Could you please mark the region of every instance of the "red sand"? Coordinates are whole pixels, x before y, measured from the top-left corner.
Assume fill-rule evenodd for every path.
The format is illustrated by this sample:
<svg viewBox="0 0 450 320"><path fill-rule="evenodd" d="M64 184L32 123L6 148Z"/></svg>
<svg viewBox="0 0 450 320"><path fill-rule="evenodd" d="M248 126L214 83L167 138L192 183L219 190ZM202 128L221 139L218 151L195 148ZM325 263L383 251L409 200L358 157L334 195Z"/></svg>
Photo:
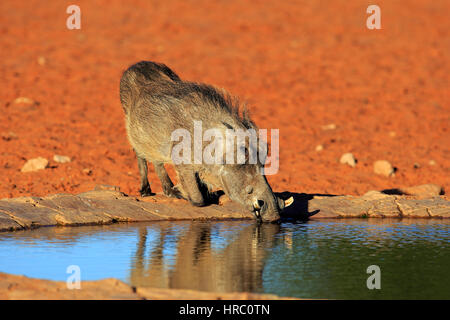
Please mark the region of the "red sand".
<svg viewBox="0 0 450 320"><path fill-rule="evenodd" d="M122 111L118 96L120 74L130 65L143 59L166 63L184 79L208 83L224 88L248 102L256 123L262 128L280 128L280 172L268 178L275 191L360 195L370 190L436 183L449 190L450 157L449 138L450 108L449 100L450 4L449 0L377 1L382 13L382 30L367 30L366 25L366 8L373 1L261 1L243 2L221 1L116 1L76 1L82 12L82 30L67 30L66 25L66 7L70 4L63 1L0 1L0 153L0 198L66 192L82 192L99 183L119 185L125 193L138 194L138 173L135 158L126 138ZM35 173L23 173L19 170L27 160L40 156L50 159L50 167ZM398 170L395 177L387 178L373 174L373 162L380 159L389 160ZM351 151L359 161L355 168L340 164L339 157ZM58 165L52 159L54 154L71 156L72 163ZM32 105L13 103L17 97L28 97L39 103ZM152 167L150 177L154 191L161 191ZM336 123L337 130L323 131L322 125ZM317 144L324 144L323 152L314 151ZM38 57L45 57L45 65L38 64Z"/></svg>

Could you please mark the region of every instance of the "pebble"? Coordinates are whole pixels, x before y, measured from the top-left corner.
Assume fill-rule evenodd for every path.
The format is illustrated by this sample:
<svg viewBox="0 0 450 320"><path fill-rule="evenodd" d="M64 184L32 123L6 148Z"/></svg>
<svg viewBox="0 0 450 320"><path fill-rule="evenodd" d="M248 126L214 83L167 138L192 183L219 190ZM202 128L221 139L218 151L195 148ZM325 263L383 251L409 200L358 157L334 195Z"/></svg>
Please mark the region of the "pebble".
<svg viewBox="0 0 450 320"><path fill-rule="evenodd" d="M46 63L46 58L43 56L39 56L37 60L38 64L42 66L44 66Z"/></svg>
<svg viewBox="0 0 450 320"><path fill-rule="evenodd" d="M60 163L67 163L71 161L71 158L67 156L57 155L55 154L53 158L54 161Z"/></svg>
<svg viewBox="0 0 450 320"><path fill-rule="evenodd" d="M315 151L319 152L323 150L324 149L323 145L320 144L316 146Z"/></svg>
<svg viewBox="0 0 450 320"><path fill-rule="evenodd" d="M85 168L81 171L87 175L91 175L92 174L92 170L88 168Z"/></svg>
<svg viewBox="0 0 450 320"><path fill-rule="evenodd" d="M33 172L44 169L46 168L48 164L48 160L44 158L40 157L36 158L34 158L27 161L21 169L21 172Z"/></svg>
<svg viewBox="0 0 450 320"><path fill-rule="evenodd" d="M10 131L8 133L2 134L2 139L6 141L11 141L9 140L17 139L18 137L14 132Z"/></svg>
<svg viewBox="0 0 450 320"><path fill-rule="evenodd" d="M34 104L34 100L31 99L26 97L19 97L14 100L15 105L16 104Z"/></svg>
<svg viewBox="0 0 450 320"><path fill-rule="evenodd" d="M335 130L337 126L335 125L337 124L332 123L331 124L323 125L322 126L322 130Z"/></svg>
<svg viewBox="0 0 450 320"><path fill-rule="evenodd" d="M362 197L366 200L375 200L382 199L390 196L379 191L373 190L371 190L367 192Z"/></svg>
<svg viewBox="0 0 450 320"><path fill-rule="evenodd" d="M346 153L341 156L340 161L341 164L346 164L352 167L355 167L356 165L356 160L353 154L351 153Z"/></svg>
<svg viewBox="0 0 450 320"><path fill-rule="evenodd" d="M97 191L102 190L115 191L119 191L120 193L120 188L121 187L117 186L102 184L97 184L94 189L95 190Z"/></svg>
<svg viewBox="0 0 450 320"><path fill-rule="evenodd" d="M437 164L436 163L434 160L430 160L429 163L429 165L433 166Z"/></svg>
<svg viewBox="0 0 450 320"><path fill-rule="evenodd" d="M426 185L412 186L414 187L402 188L400 189L403 194L422 197L425 198L431 197L438 196L445 193L444 192L443 187L435 184L424 184Z"/></svg>
<svg viewBox="0 0 450 320"><path fill-rule="evenodd" d="M391 176L394 176L394 169L390 163L388 161L384 160L379 160L374 163L374 172L377 174L382 175L387 177Z"/></svg>

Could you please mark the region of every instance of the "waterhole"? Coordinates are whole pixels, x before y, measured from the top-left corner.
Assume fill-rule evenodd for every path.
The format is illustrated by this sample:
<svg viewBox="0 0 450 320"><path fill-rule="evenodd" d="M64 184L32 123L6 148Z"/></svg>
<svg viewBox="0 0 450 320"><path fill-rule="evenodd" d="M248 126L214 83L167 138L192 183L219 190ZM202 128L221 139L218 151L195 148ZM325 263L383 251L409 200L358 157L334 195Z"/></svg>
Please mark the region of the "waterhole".
<svg viewBox="0 0 450 320"><path fill-rule="evenodd" d="M310 221L301 223L257 224L251 221L197 222L171 222L116 224L107 226L53 227L0 234L0 271L36 278L65 281L69 276L66 272L68 265L80 266L81 280L95 280L113 277L135 286L188 289L218 292L245 292L267 293L301 298L342 299L450 299L449 267L450 263L449 236L449 222L442 220L406 220L358 219L346 220ZM372 275L366 271L371 264L380 267L380 289L367 289L367 279Z"/></svg>

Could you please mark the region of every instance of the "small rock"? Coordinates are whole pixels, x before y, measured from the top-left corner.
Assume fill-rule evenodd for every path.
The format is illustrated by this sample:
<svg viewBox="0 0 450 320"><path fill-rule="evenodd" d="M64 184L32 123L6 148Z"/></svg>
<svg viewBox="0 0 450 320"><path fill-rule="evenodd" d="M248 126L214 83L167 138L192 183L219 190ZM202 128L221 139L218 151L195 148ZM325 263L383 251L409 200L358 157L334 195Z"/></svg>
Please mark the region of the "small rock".
<svg viewBox="0 0 450 320"><path fill-rule="evenodd" d="M16 104L34 104L34 100L31 99L26 97L19 97L14 100L15 105Z"/></svg>
<svg viewBox="0 0 450 320"><path fill-rule="evenodd" d="M394 131L390 131L389 134L390 137L395 137L396 136L396 132Z"/></svg>
<svg viewBox="0 0 450 320"><path fill-rule="evenodd" d="M23 167L21 168L21 172L32 172L47 168L48 162L48 160L44 158L40 157L37 158L31 159L27 161Z"/></svg>
<svg viewBox="0 0 450 320"><path fill-rule="evenodd" d="M322 130L335 130L337 126L335 125L337 124L331 123L333 124L322 125Z"/></svg>
<svg viewBox="0 0 450 320"><path fill-rule="evenodd" d="M420 164L416 162L416 164L415 162L413 166L415 170L416 169L417 169L421 167L421 165Z"/></svg>
<svg viewBox="0 0 450 320"><path fill-rule="evenodd" d="M85 168L81 171L87 175L91 175L92 174L92 170L88 168Z"/></svg>
<svg viewBox="0 0 450 320"><path fill-rule="evenodd" d="M46 64L46 58L43 56L39 56L37 60L38 64L42 66Z"/></svg>
<svg viewBox="0 0 450 320"><path fill-rule="evenodd" d="M445 193L442 187L438 185L434 184L425 184L423 185L422 185L410 187L400 189L400 190L403 194L415 196L424 197L424 198L438 196Z"/></svg>
<svg viewBox="0 0 450 320"><path fill-rule="evenodd" d="M352 167L355 167L356 165L356 160L352 153L346 153L341 156L340 161L341 164L347 164Z"/></svg>
<svg viewBox="0 0 450 320"><path fill-rule="evenodd" d="M6 141L11 141L9 140L17 139L18 137L14 132L10 131L8 133L4 134L2 134L2 139Z"/></svg>
<svg viewBox="0 0 450 320"><path fill-rule="evenodd" d="M323 145L320 144L316 146L315 151L319 152L323 150L324 149Z"/></svg>
<svg viewBox="0 0 450 320"><path fill-rule="evenodd" d="M434 160L430 160L429 163L429 165L433 166L437 164L436 163Z"/></svg>
<svg viewBox="0 0 450 320"><path fill-rule="evenodd" d="M390 163L388 161L384 160L379 160L374 163L374 171L376 174L383 175L387 177L395 175L394 174L394 169Z"/></svg>
<svg viewBox="0 0 450 320"><path fill-rule="evenodd" d="M120 191L120 187L119 186L115 186L103 184L97 184L94 189L94 191L106 190L111 191Z"/></svg>
<svg viewBox="0 0 450 320"><path fill-rule="evenodd" d="M53 159L55 162L62 163L67 163L71 161L71 158L67 156L58 155L54 155Z"/></svg>
<svg viewBox="0 0 450 320"><path fill-rule="evenodd" d="M379 191L371 190L367 192L362 196L365 200L376 200L388 197L390 196Z"/></svg>

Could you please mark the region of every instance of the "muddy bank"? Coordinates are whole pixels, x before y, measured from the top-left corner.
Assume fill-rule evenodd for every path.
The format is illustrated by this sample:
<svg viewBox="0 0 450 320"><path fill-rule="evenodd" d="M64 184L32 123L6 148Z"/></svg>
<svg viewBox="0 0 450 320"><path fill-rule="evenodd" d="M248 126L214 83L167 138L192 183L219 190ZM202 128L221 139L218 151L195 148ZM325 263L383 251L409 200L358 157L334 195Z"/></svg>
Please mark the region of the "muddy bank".
<svg viewBox="0 0 450 320"><path fill-rule="evenodd" d="M134 287L130 286L119 280L113 278L94 281L81 281L81 289L68 289L66 283L62 281L53 281L37 279L3 273L0 273L0 300L31 300L36 299L59 300L108 300L112 299L153 300L263 300L296 299L294 298L286 298L268 294L240 293L226 293L204 292L192 290L149 288Z"/></svg>
<svg viewBox="0 0 450 320"><path fill-rule="evenodd" d="M224 196L220 198L219 204L214 204L204 207L194 207L184 200L168 198L162 195L157 195L145 198L128 196L112 186L109 191L101 188L76 195L68 194L57 194L44 197L24 197L0 200L0 231L10 231L35 228L45 226L64 226L109 224L119 222L136 222L170 220L210 220L233 219L253 219L253 214L245 210L238 204L231 202ZM372 217L385 218L450 218L450 201L444 196L437 195L424 198L419 196L393 195L372 191L361 197L349 196L315 195L289 193L287 192L278 194L284 198L294 196L294 203L283 212L282 217L304 220L309 219L334 218L363 218Z"/></svg>

